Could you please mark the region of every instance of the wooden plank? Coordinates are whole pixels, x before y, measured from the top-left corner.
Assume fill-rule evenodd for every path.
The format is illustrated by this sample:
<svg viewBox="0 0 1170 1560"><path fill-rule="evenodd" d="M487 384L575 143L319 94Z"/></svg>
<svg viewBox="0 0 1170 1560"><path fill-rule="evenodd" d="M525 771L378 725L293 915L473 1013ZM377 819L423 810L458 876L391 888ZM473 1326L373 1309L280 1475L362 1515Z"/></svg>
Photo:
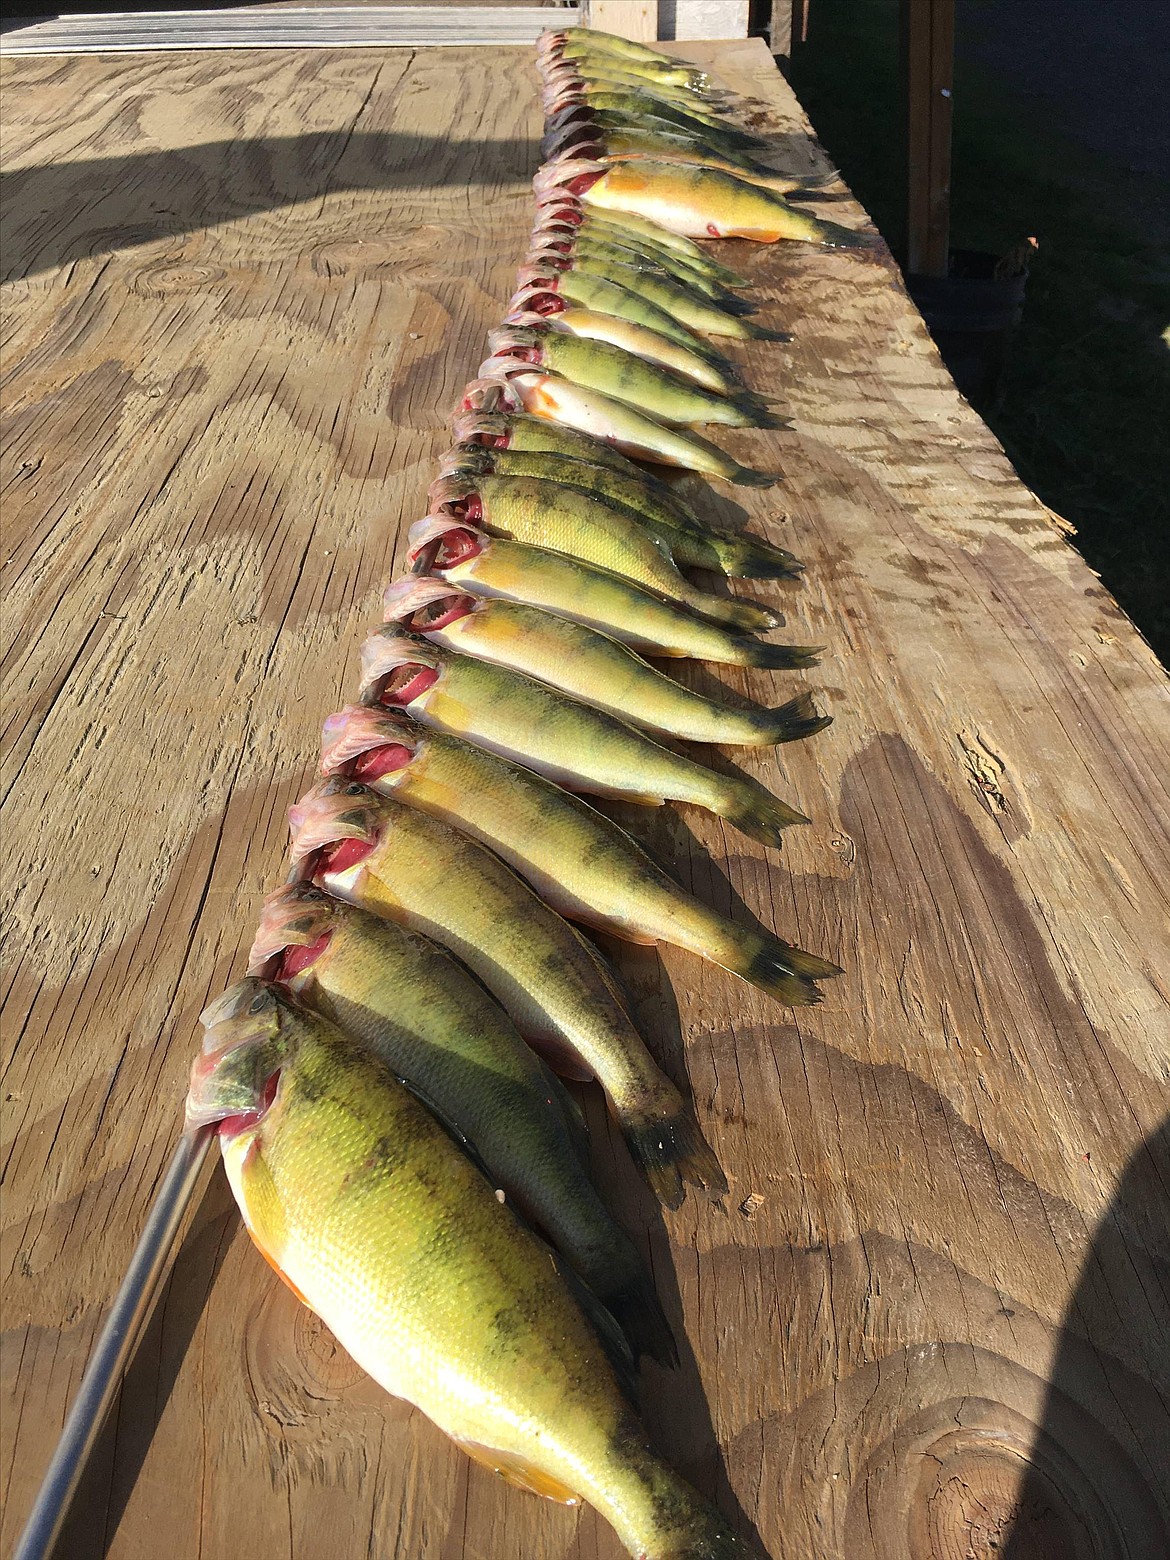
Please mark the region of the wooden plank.
<svg viewBox="0 0 1170 1560"><path fill-rule="evenodd" d="M693 810L623 816L703 897L751 913L849 966L820 1009L791 1015L682 953L621 952L642 1027L696 1106L735 1183L725 1206L650 1207L591 1095L599 1176L646 1252L685 1347L680 1371L646 1373L647 1418L657 1443L777 1560L883 1560L1016 1551L1065 1559L1089 1532L1098 1552L1159 1560L1170 1544L1167 994L1167 683L1153 657L951 383L887 255L726 246L794 344L741 354L749 382L784 399L795 432L721 434L743 459L784 465L785 488L735 498L810 565L806 583L783 593L790 637L831 647L815 674L837 721L816 743L733 758L812 814L779 861ZM3 1546L10 1547L170 1146L200 1005L239 972L261 895L280 875L285 808L312 775L320 718L354 688L355 651L448 437L446 416L507 296L527 230L539 118L527 51L237 54L233 56L6 61L7 263L4 359L8 934L4 1101ZM74 1557L488 1560L620 1554L598 1519L522 1497L473 1467L419 1417L375 1390L253 1256L217 1174L207 1190L62 1552ZM762 100L791 167L828 167L788 89L755 42L678 49ZM699 668L690 680L775 704L803 679Z"/></svg>
<svg viewBox="0 0 1170 1560"><path fill-rule="evenodd" d="M654 42L658 37L658 0L581 0L581 24L640 42Z"/></svg>
<svg viewBox="0 0 1170 1560"><path fill-rule="evenodd" d="M799 0L771 0L769 34L769 42L770 52L775 56L790 55L792 51L794 13Z"/></svg>
<svg viewBox="0 0 1170 1560"><path fill-rule="evenodd" d="M901 16L907 119L908 192L907 267L909 274L946 277L949 266L950 185L953 102L954 0L902 0Z"/></svg>
<svg viewBox="0 0 1170 1560"><path fill-rule="evenodd" d="M549 6L474 6L464 9L440 6L279 6L216 10L64 15L18 29L0 38L0 54L42 54L123 53L207 49L404 47L531 44L549 24L572 25L578 20L576 8L555 11Z"/></svg>
<svg viewBox="0 0 1170 1560"><path fill-rule="evenodd" d="M657 38L668 40L725 39L746 37L748 32L749 0L658 0Z"/></svg>

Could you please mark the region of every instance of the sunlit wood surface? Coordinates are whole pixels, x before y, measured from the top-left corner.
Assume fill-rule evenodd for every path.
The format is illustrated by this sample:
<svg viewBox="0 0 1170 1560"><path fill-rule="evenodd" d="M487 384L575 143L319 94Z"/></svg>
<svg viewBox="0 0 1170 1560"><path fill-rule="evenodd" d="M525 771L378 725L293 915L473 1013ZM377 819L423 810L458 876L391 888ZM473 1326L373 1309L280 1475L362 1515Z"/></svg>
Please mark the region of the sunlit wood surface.
<svg viewBox="0 0 1170 1560"><path fill-rule="evenodd" d="M784 487L733 496L810 566L805 585L783 590L790 639L829 646L813 674L837 722L800 747L733 757L811 814L780 858L693 809L623 815L696 891L847 965L822 1008L794 1015L683 953L621 952L644 1031L696 1104L734 1184L724 1206L653 1207L591 1098L599 1176L643 1246L684 1345L681 1370L645 1372L646 1419L663 1450L777 1560L1155 1560L1170 1552L1168 1218L1167 685L1152 655L950 383L886 255L726 245L793 344L746 352L748 379L785 401L795 432L725 435L741 457L785 470ZM320 719L355 688L356 652L448 436L447 417L510 293L529 223L540 122L528 50L369 50L10 60L4 68L6 236L4 531L7 768L3 1463L8 1552L173 1142L198 1010L240 971L261 895L280 875L287 808L312 776ZM188 1559L617 1560L616 1542L597 1518L525 1498L474 1467L417 1414L369 1384L249 1248L218 1171L209 1185L87 1481L63 1554ZM768 103L781 160L804 169L825 163L790 92L759 42L689 49ZM694 669L695 682L779 703L796 676Z"/></svg>

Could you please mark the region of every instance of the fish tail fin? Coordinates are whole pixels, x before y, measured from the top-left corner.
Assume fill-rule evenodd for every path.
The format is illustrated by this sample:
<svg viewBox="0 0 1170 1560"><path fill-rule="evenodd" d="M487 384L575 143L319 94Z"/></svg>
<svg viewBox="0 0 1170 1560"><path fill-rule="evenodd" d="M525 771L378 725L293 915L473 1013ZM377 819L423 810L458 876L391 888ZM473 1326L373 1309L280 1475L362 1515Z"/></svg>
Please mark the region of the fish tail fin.
<svg viewBox="0 0 1170 1560"><path fill-rule="evenodd" d="M744 637L743 646L745 658L742 664L758 668L775 670L804 668L816 664L825 647L769 643Z"/></svg>
<svg viewBox="0 0 1170 1560"><path fill-rule="evenodd" d="M741 776L729 781L719 800L718 813L742 832L764 844L781 847L784 829L811 822L806 816L774 796L757 782Z"/></svg>
<svg viewBox="0 0 1170 1560"><path fill-rule="evenodd" d="M790 418L772 409L768 403L749 390L725 398L750 420L749 425L760 428L775 429L791 429L793 425Z"/></svg>
<svg viewBox="0 0 1170 1560"><path fill-rule="evenodd" d="M777 615L758 604L737 598L713 596L697 591L688 599L692 609L712 620L747 632L765 632L779 625Z"/></svg>
<svg viewBox="0 0 1170 1560"><path fill-rule="evenodd" d="M729 576L751 579L772 579L795 578L804 572L805 565L788 551L751 537L745 536L718 540L715 545L722 566Z"/></svg>
<svg viewBox="0 0 1170 1560"><path fill-rule="evenodd" d="M639 1399L637 1379L636 1351L626 1330L607 1300L603 1300L580 1276L562 1255L549 1247L549 1253L555 1268L592 1328L614 1372L622 1394L630 1404L636 1407Z"/></svg>
<svg viewBox="0 0 1170 1560"><path fill-rule="evenodd" d="M833 717L819 713L811 692L804 691L788 702L764 714L760 725L768 731L771 742L782 743L809 738L832 724Z"/></svg>
<svg viewBox="0 0 1170 1560"><path fill-rule="evenodd" d="M679 1364L678 1348L670 1325L647 1273L640 1271L624 1286L603 1296L605 1307L624 1333L635 1359L648 1356L665 1367L674 1368Z"/></svg>
<svg viewBox="0 0 1170 1560"><path fill-rule="evenodd" d="M787 1006L813 1005L823 1000L815 981L843 973L838 966L787 943L771 934L735 925L733 937L729 937L717 957L717 963Z"/></svg>
<svg viewBox="0 0 1170 1560"><path fill-rule="evenodd" d="M783 343L790 343L793 339L792 333L763 326L750 321L745 328L752 339L763 341Z"/></svg>
<svg viewBox="0 0 1170 1560"><path fill-rule="evenodd" d="M750 281L739 273L708 257L704 257L702 267L703 273L710 279L730 288L746 288L753 285Z"/></svg>
<svg viewBox="0 0 1170 1560"><path fill-rule="evenodd" d="M745 318L758 312L758 305L731 292L722 290L721 285L719 293L710 300L731 317ZM748 326L749 330L754 336L756 327Z"/></svg>
<svg viewBox="0 0 1170 1560"><path fill-rule="evenodd" d="M630 1449L631 1460L641 1464L642 1476L651 1494L646 1520L631 1537L630 1552L646 1560L762 1560L760 1550L737 1536L724 1517L676 1473L644 1447L644 1435L639 1436L638 1427L630 1425L630 1441L641 1440L642 1446Z"/></svg>
<svg viewBox="0 0 1170 1560"><path fill-rule="evenodd" d="M855 230L825 219L814 219L817 232L815 241L826 247L859 250L874 250L880 247L882 241L878 235Z"/></svg>
<svg viewBox="0 0 1170 1560"><path fill-rule="evenodd" d="M623 1116L621 1126L628 1148L640 1172L660 1202L671 1210L681 1205L687 1184L698 1186L717 1198L727 1193L727 1181L714 1153L703 1137L701 1129L691 1109L676 1095L665 1110L638 1116Z"/></svg>
<svg viewBox="0 0 1170 1560"><path fill-rule="evenodd" d="M727 479L738 485L760 487L774 486L784 480L782 473L762 472L729 461L729 471L725 473Z"/></svg>

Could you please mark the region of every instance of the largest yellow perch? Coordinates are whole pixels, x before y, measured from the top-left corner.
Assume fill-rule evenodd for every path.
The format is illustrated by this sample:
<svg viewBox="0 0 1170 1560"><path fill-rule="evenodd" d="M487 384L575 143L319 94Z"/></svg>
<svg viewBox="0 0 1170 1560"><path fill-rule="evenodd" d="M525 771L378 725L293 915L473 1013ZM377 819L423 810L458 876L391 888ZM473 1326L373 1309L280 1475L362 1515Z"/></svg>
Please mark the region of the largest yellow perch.
<svg viewBox="0 0 1170 1560"><path fill-rule="evenodd" d="M248 1231L266 1258L368 1373L387 1391L416 1405L471 1455L515 1484L564 1503L589 1502L610 1522L631 1555L646 1560L750 1560L750 1553L718 1514L652 1452L603 1351L554 1267L550 1254L520 1223L422 1105L384 1069L324 1020L299 1008L282 988L248 978L206 1009L204 1049L194 1066L186 1110L190 1125L218 1121L225 1169Z"/></svg>

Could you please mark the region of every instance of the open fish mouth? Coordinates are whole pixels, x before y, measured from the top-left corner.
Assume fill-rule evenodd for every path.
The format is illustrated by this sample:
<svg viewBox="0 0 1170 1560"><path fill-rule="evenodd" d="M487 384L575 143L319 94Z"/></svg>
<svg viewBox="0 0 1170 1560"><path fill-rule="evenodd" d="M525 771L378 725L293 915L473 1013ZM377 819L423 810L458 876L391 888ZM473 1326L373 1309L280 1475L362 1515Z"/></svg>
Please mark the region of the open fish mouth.
<svg viewBox="0 0 1170 1560"><path fill-rule="evenodd" d="M510 314L504 325L489 332L488 343L491 361L498 357L507 357L536 366L541 363L543 356L540 333L544 326L544 321L534 314L535 324L516 319Z"/></svg>
<svg viewBox="0 0 1170 1560"><path fill-rule="evenodd" d="M481 374L465 387L457 415L464 413L513 413L522 410L521 402L507 382L507 377L503 375L485 376ZM456 424L456 435L458 436L458 424Z"/></svg>
<svg viewBox="0 0 1170 1560"><path fill-rule="evenodd" d="M360 651L361 671L359 699L366 704L384 703L403 706L421 695L437 680L443 664L439 656L426 641L396 626L388 626L371 635L363 644Z"/></svg>
<svg viewBox="0 0 1170 1560"><path fill-rule="evenodd" d="M355 864L378 843L382 818L377 797L365 786L342 777L335 776L317 784L296 804L289 809L290 841L290 883L313 878L324 869L341 870ZM347 842L353 842L353 847L346 849Z"/></svg>
<svg viewBox="0 0 1170 1560"><path fill-rule="evenodd" d="M248 958L248 974L263 980L288 980L322 953L333 933L339 903L308 881L284 884L268 895L263 902L257 930Z"/></svg>
<svg viewBox="0 0 1170 1560"><path fill-rule="evenodd" d="M385 590L383 600L385 622L398 622L420 633L445 627L474 610L476 605L475 599L442 580L411 575L391 583Z"/></svg>
<svg viewBox="0 0 1170 1560"><path fill-rule="evenodd" d="M489 539L464 517L450 514L429 514L413 524L408 533L408 557L413 565L426 564L416 570L421 576L428 568L449 568L476 556L483 551Z"/></svg>
<svg viewBox="0 0 1170 1560"><path fill-rule="evenodd" d="M533 187L538 202L554 191L566 190L573 195L581 195L607 171L606 165L594 159L568 156L544 162L534 176Z"/></svg>
<svg viewBox="0 0 1170 1560"><path fill-rule="evenodd" d="M344 775L370 784L387 776L403 771L413 759L419 738L417 727L409 717L398 712L366 705L351 705L327 718L324 724L320 763L321 773L328 775Z"/></svg>
<svg viewBox="0 0 1170 1560"><path fill-rule="evenodd" d="M484 409L457 412L453 422L454 437L459 444L476 443L488 448L507 448L511 442L511 432L506 412ZM558 299L563 308L563 301Z"/></svg>
<svg viewBox="0 0 1170 1560"><path fill-rule="evenodd" d="M538 278L524 283L513 293L505 320L509 324L535 325L537 321L555 323L556 316L569 308L568 302L555 289Z"/></svg>

